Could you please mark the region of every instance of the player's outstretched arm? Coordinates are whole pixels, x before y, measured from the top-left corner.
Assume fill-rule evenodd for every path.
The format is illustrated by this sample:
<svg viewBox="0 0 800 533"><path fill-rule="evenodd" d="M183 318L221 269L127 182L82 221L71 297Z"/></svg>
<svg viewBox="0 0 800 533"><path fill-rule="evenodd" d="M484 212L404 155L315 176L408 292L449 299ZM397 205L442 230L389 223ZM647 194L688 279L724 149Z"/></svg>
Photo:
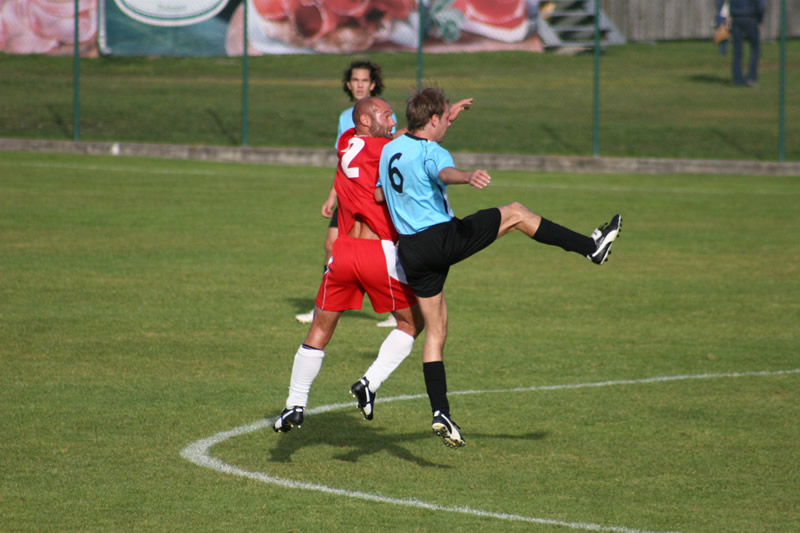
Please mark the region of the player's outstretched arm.
<svg viewBox="0 0 800 533"><path fill-rule="evenodd" d="M395 139L403 135L408 132L408 128L406 127L403 128L398 130L394 133L392 134L392 138Z"/></svg>
<svg viewBox="0 0 800 533"><path fill-rule="evenodd" d="M439 171L439 178L445 185L456 184L468 184L479 189L483 189L491 183L491 176L486 170L478 169L472 172L461 171L453 167L449 167Z"/></svg>
<svg viewBox="0 0 800 533"><path fill-rule="evenodd" d="M455 122L462 111L470 109L474 99L472 98L468 98L459 101L451 105L450 108L448 118L451 122Z"/></svg>
<svg viewBox="0 0 800 533"><path fill-rule="evenodd" d="M488 171L481 169L477 169L471 173L468 179L468 183L474 187L482 189L489 185L491 181L491 177Z"/></svg>

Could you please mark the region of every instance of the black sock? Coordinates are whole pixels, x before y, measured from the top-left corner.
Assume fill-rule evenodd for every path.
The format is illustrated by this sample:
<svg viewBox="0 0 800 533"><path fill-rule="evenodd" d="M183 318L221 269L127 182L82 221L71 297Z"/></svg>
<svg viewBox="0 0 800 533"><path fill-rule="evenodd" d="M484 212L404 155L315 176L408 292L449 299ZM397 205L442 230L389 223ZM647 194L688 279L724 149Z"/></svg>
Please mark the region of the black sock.
<svg viewBox="0 0 800 533"><path fill-rule="evenodd" d="M445 370L444 365L442 361L423 363L423 372L428 396L430 401L432 412L440 411L449 415L449 403L447 397L447 388Z"/></svg>
<svg viewBox="0 0 800 533"><path fill-rule="evenodd" d="M577 252L584 256L595 252L596 248L596 244L592 238L581 234L557 224L547 219L542 218L538 229L532 238L538 242L550 245L558 246L567 251Z"/></svg>

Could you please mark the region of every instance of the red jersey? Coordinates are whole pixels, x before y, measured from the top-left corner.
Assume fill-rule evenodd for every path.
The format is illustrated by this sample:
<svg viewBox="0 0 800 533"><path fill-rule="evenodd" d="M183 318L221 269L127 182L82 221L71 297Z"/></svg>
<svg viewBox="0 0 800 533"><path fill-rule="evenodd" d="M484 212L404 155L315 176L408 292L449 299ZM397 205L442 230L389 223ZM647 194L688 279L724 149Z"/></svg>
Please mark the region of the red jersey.
<svg viewBox="0 0 800 533"><path fill-rule="evenodd" d="M364 222L383 240L397 241L397 233L392 223L386 204L376 202L374 195L379 175L378 168L383 146L391 140L383 137L356 136L355 127L343 132L338 141L337 146L339 163L337 169L334 185L338 199L338 227L341 235L348 235L356 220Z"/></svg>

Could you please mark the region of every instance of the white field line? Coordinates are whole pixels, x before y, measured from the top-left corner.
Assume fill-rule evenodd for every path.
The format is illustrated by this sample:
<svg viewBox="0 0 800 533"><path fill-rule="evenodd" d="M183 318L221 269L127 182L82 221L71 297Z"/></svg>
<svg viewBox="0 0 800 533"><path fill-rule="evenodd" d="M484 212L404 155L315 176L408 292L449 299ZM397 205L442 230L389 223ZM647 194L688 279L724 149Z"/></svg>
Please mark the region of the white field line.
<svg viewBox="0 0 800 533"><path fill-rule="evenodd" d="M181 450L181 456L192 463L221 472L287 488L312 490L329 494L370 501L437 511L455 512L475 516L494 518L504 520L561 526L579 530L628 533L656 533L650 531L618 526L605 526L597 524L565 521L494 512L468 507L448 507L413 499L399 499L380 495L330 487L325 485L295 481L271 476L266 473L248 471L226 463L209 455L210 448L229 439L271 427L276 418L270 418L234 428L194 442ZM448 394L457 395L560 390L657 383L697 379L709 379L783 375L800 373L800 368L788 370L669 376L572 384L550 385L501 389L454 391ZM353 402L326 405L307 410L307 414L318 414L345 408L352 408ZM383 403L424 398L425 394L395 396L376 400Z"/></svg>
<svg viewBox="0 0 800 533"><path fill-rule="evenodd" d="M753 194L767 196L773 195L788 196L800 194L800 191L792 190L779 190L757 189L751 190L695 188L685 187L650 187L614 186L600 183L596 185L560 183L512 183L499 181L493 182L491 186L498 187L544 189L557 190L579 190L589 192L649 193L662 194L693 195L697 194L708 195L717 195L732 196Z"/></svg>
<svg viewBox="0 0 800 533"><path fill-rule="evenodd" d="M202 175L206 176L227 175L226 173L214 171L192 170L165 169L155 168L144 168L136 166L110 165L70 164L39 162L6 162L0 161L0 166L32 168L42 168L66 170L78 170L112 172L124 172L146 174L183 175Z"/></svg>
<svg viewBox="0 0 800 533"><path fill-rule="evenodd" d="M695 194L732 196L753 194L768 196L774 195L785 196L799 195L800 191L792 190L770 190L766 189L744 190L738 190L726 188L714 189L701 189L686 187L642 187L610 186L606 184L591 185L585 184L553 183L513 183L501 181L494 181L492 187L564 190L580 190L591 192L648 193L664 194L691 195ZM235 166L227 165L224 170L217 171L146 168L135 166L111 165L50 163L46 162L8 162L0 161L0 166L17 167L116 172L133 172L141 174L184 175L194 175L227 177L243 175L252 176L252 172L237 172ZM303 178L302 174L294 175L292 179ZM235 163L239 165L253 165L249 163ZM223 162L212 162L216 164L226 164Z"/></svg>

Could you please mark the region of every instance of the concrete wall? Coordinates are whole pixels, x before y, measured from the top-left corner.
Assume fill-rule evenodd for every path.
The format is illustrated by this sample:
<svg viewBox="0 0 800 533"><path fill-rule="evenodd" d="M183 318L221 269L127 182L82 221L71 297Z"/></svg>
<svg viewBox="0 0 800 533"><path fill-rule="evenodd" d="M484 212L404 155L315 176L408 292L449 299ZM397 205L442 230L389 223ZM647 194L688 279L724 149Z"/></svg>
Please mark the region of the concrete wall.
<svg viewBox="0 0 800 533"><path fill-rule="evenodd" d="M455 164L462 168L485 168L491 170L516 170L581 173L694 174L732 174L776 176L800 176L800 162L782 162L680 159L592 157L572 156L547 156L506 154L453 153ZM280 165L308 165L334 168L336 164L335 151L327 149L244 147L101 142L81 142L0 138L0 151L50 152L91 155L148 157Z"/></svg>

